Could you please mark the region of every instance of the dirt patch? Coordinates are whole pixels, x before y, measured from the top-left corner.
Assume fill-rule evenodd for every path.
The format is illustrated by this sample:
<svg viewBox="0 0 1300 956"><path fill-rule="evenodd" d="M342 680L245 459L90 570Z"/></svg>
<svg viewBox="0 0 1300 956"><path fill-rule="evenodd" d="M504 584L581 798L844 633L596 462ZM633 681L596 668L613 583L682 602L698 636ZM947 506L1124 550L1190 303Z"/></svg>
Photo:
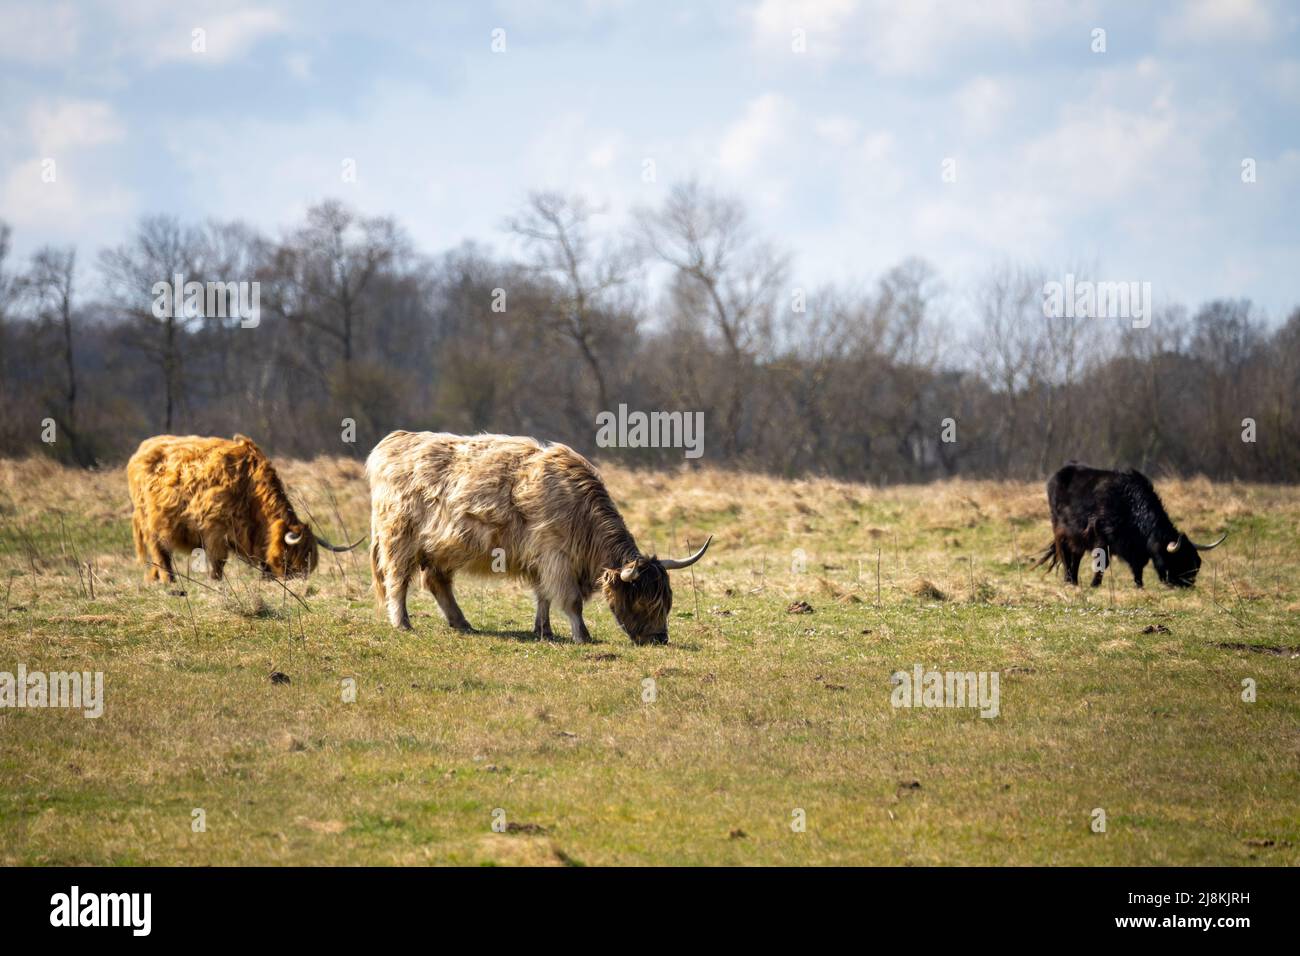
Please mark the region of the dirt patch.
<svg viewBox="0 0 1300 956"><path fill-rule="evenodd" d="M343 821L335 820L320 821L299 817L296 822L300 825L313 832L323 834L338 834L344 832L348 826Z"/></svg>
<svg viewBox="0 0 1300 956"><path fill-rule="evenodd" d="M945 601L949 598L946 593L928 579L919 578L911 585L910 590L913 596L926 600L939 601Z"/></svg>
<svg viewBox="0 0 1300 956"><path fill-rule="evenodd" d="M1254 644L1249 644L1241 642L1214 642L1212 646L1228 650L1246 651L1281 656L1300 654L1300 646L1285 646Z"/></svg>
<svg viewBox="0 0 1300 956"><path fill-rule="evenodd" d="M511 821L507 823L506 830L507 833L518 833L534 835L540 835L548 832L548 828L542 825L534 823L520 823Z"/></svg>

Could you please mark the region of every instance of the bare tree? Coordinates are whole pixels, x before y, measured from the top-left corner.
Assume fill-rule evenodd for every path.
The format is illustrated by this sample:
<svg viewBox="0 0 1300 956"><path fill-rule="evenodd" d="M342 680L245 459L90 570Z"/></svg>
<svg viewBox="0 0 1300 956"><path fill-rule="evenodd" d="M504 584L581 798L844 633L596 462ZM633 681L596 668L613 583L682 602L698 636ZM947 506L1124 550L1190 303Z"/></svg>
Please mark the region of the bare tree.
<svg viewBox="0 0 1300 956"><path fill-rule="evenodd" d="M909 462L909 476L919 479L926 476L933 465L940 464L946 472L955 470L955 462L948 457L952 444L940 441L939 424L942 419L954 415L957 409L943 409L947 414L937 414L935 385L944 350L944 321L938 312L942 290L936 271L922 259L910 258L887 272L880 281L876 305L873 311L878 338L876 349L886 356L893 386L890 416L900 457Z"/></svg>
<svg viewBox="0 0 1300 956"><path fill-rule="evenodd" d="M976 293L975 309L979 324L972 334L970 343L976 369L997 395L999 419L994 431L1003 477L1016 473L1016 463L1012 460L1018 447L1023 447L1025 419L1022 403L1039 382L1042 366L1042 284L1037 275L1003 265L991 272Z"/></svg>
<svg viewBox="0 0 1300 956"><path fill-rule="evenodd" d="M723 344L728 382L724 402L723 453L731 458L741 452L744 402L752 364L756 357L770 352L776 303L788 274L788 257L753 235L742 203L706 190L694 181L674 187L660 209L640 211L637 219L644 250L671 267L675 275L669 291L676 308L688 314L704 315Z"/></svg>
<svg viewBox="0 0 1300 956"><path fill-rule="evenodd" d="M157 310L163 314L156 315L154 287L158 283L173 283L176 275L188 278L192 272L199 240L197 232L169 216L151 216L142 220L133 239L129 243L101 252L100 263L110 297L137 330L139 347L160 367L164 386L163 428L171 432L180 397L182 366L182 337L186 326L196 318L173 308Z"/></svg>
<svg viewBox="0 0 1300 956"><path fill-rule="evenodd" d="M548 328L570 342L577 350L595 382L599 410L611 408L603 352L619 334L617 309L610 307L608 296L626 283L632 266L627 255L608 249L602 255L594 250L590 219L597 213L580 197L567 197L554 192L533 192L520 213L506 221L507 228L522 239L534 256L532 269L551 280L558 291L546 316Z"/></svg>
<svg viewBox="0 0 1300 956"><path fill-rule="evenodd" d="M349 386L352 364L358 350L358 341L366 316L367 292L379 272L407 254L408 242L391 217L361 217L336 200L329 200L309 209L306 222L281 249L280 268L286 270L297 287L299 312L292 317L336 342L344 369L345 391Z"/></svg>
<svg viewBox="0 0 1300 956"><path fill-rule="evenodd" d="M74 350L73 303L76 268L76 249L70 246L65 248L44 247L33 256L31 268L23 280L24 291L34 300L38 320L58 329L65 373L63 430L68 436L73 458L80 464L90 464L80 435L77 418L78 381Z"/></svg>
<svg viewBox="0 0 1300 956"><path fill-rule="evenodd" d="M16 295L16 277L8 268L6 263L11 251L12 229L7 223L0 219L0 397L3 396L6 384L7 347L6 343L8 319L12 303Z"/></svg>

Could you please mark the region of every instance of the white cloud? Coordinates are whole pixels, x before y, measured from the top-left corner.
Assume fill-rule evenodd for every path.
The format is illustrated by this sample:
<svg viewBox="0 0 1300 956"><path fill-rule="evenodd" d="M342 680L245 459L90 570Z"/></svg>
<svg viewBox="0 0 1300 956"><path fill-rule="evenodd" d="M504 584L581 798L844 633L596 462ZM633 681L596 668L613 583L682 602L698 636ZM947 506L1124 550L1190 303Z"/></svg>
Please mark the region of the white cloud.
<svg viewBox="0 0 1300 956"><path fill-rule="evenodd" d="M218 66L243 58L262 40L270 36L289 32L289 23L279 11L265 6L234 6L214 0L178 5L168 0L118 0L106 8L112 21L109 36L127 52L150 66L177 61L191 61L199 65ZM192 47L195 30L203 30L204 52L195 52Z"/></svg>
<svg viewBox="0 0 1300 956"><path fill-rule="evenodd" d="M968 131L978 135L988 135L996 130L1012 105L1012 95L1009 87L1006 83L987 76L976 76L962 86L955 95L956 106L961 116L963 125Z"/></svg>
<svg viewBox="0 0 1300 956"><path fill-rule="evenodd" d="M1187 130L1178 123L1173 113L1154 115L1109 108L1098 111L1090 107L1069 110L1066 119L1054 129L1030 142L1024 152L1025 165L1015 173L1034 180L1036 187L1070 195L1076 200L1115 200L1138 192L1165 187L1177 172L1177 167L1193 159L1198 146L1184 137Z"/></svg>
<svg viewBox="0 0 1300 956"><path fill-rule="evenodd" d="M134 208L134 197L130 190L101 176L93 164L82 161L55 161L55 182L44 182L42 175L45 169L42 159L32 159L13 168L0 187L0 205L8 221L17 229L34 228L66 237L66 241L80 241L90 234L99 235L105 225L118 226Z"/></svg>
<svg viewBox="0 0 1300 956"><path fill-rule="evenodd" d="M787 98L778 94L766 93L753 100L747 106L744 115L726 130L719 145L718 163L724 170L745 171L755 166L767 149L789 139L793 120L793 107Z"/></svg>
<svg viewBox="0 0 1300 956"><path fill-rule="evenodd" d="M763 0L751 11L751 26L756 46L773 54L790 54L792 28L807 30L807 56L823 59L849 58L865 62L885 75L913 75L941 72L955 51L968 46L1004 42L1021 49L1035 36L1060 22L1066 6L1059 0L987 0L977 3L952 3L941 0L909 0L905 4L888 0Z"/></svg>
<svg viewBox="0 0 1300 956"><path fill-rule="evenodd" d="M0 61L45 65L68 61L77 53L80 27L76 9L68 3L48 3L37 0L19 0L15 2L0 3Z"/></svg>
<svg viewBox="0 0 1300 956"><path fill-rule="evenodd" d="M840 148L848 146L856 136L859 128L858 121L850 117L835 115L819 118L814 123L814 130L825 141L831 145Z"/></svg>
<svg viewBox="0 0 1300 956"><path fill-rule="evenodd" d="M285 57L285 66L289 73L297 80L306 81L313 79L312 58L306 53L293 53Z"/></svg>
<svg viewBox="0 0 1300 956"><path fill-rule="evenodd" d="M0 213L18 229L20 240L27 231L38 233L42 241L83 242L88 238L100 238L119 226L135 207L134 194L117 179L111 167L112 145L124 140L125 128L111 104L100 100L61 98L38 101L29 107L24 121L8 125L26 134L10 140L5 172L0 182Z"/></svg>
<svg viewBox="0 0 1300 956"><path fill-rule="evenodd" d="M621 213L633 206L640 185L640 153L622 147L620 133L575 111L549 116L539 111L519 116L518 122L485 123L449 151L446 132L469 123L460 103L413 86L379 86L355 109L344 115L323 109L289 119L244 118L231 123L220 137L205 136L201 119L169 125L166 152L204 197L204 207L219 218L241 217L272 233L299 222L308 205L332 196L370 215L394 214L423 251L438 252L468 239L499 246L510 243L501 223L536 188L583 194L594 206ZM342 183L339 166L345 157L356 160L356 182ZM496 104L482 104L486 114L507 116ZM666 155L652 146L647 155Z"/></svg>
<svg viewBox="0 0 1300 956"><path fill-rule="evenodd" d="M1166 19L1163 31L1167 39L1218 42L1229 38L1256 42L1267 40L1275 33L1274 12L1261 0L1191 0L1175 6L1177 11Z"/></svg>
<svg viewBox="0 0 1300 956"><path fill-rule="evenodd" d="M867 136L862 143L861 150L862 157L869 162L878 162L888 158L895 145L894 135L888 131L877 131Z"/></svg>
<svg viewBox="0 0 1300 956"><path fill-rule="evenodd" d="M67 150L83 147L92 147L121 140L123 133L123 127L110 103L95 100L61 99L57 101L36 104L29 113L29 124L33 145L44 156L56 155Z"/></svg>
<svg viewBox="0 0 1300 956"><path fill-rule="evenodd" d="M587 157L588 164L597 169L607 169L614 163L618 155L617 145L611 140L606 140L601 142L588 152Z"/></svg>
<svg viewBox="0 0 1300 956"><path fill-rule="evenodd" d="M753 10L751 16L756 39L761 45L788 53L792 52L793 31L797 29L805 32L808 53L816 57L835 57L841 52L842 30L859 8L858 0L762 0Z"/></svg>

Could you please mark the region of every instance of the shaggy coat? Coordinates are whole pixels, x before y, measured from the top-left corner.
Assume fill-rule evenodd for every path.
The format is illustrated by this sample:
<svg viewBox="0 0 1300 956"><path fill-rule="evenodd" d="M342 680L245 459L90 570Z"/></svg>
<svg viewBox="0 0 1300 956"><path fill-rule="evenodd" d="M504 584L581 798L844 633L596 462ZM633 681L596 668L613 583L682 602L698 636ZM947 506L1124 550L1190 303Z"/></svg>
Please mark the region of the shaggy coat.
<svg viewBox="0 0 1300 956"><path fill-rule="evenodd" d="M452 628L471 630L451 590L453 577L461 570L479 574L502 573L525 580L534 590L537 603L534 634L551 637L550 608L554 604L569 618L575 642L590 639L582 617L583 604L599 587L619 624L635 643L667 643L667 619L673 599L667 571L687 563L642 555L593 465L566 445L544 445L530 438L489 435L467 436L396 431L384 438L369 455L366 465L372 502L371 553L376 598L396 628L410 628L406 599L409 582L418 570Z"/></svg>
<svg viewBox="0 0 1300 956"><path fill-rule="evenodd" d="M1151 561L1161 581L1172 586L1191 587L1195 582L1201 562L1196 545L1174 526L1148 477L1134 470L1114 471L1095 469L1071 461L1055 473L1046 485L1055 539L1039 560L1040 565L1050 560L1049 569L1060 563L1067 583L1077 584L1080 561L1096 549L1103 549L1109 561L1117 557L1129 564L1137 587L1142 587L1144 566ZM1094 567L1092 587L1100 585L1104 573Z"/></svg>
<svg viewBox="0 0 1300 956"><path fill-rule="evenodd" d="M172 553L205 549L210 578L220 580L230 553L260 568L265 575L281 578L309 573L318 563L317 541L310 528L296 516L274 467L253 441L239 434L233 439L162 435L145 440L128 462L127 474L133 509L133 532L137 556L146 565L145 580L175 581Z"/></svg>

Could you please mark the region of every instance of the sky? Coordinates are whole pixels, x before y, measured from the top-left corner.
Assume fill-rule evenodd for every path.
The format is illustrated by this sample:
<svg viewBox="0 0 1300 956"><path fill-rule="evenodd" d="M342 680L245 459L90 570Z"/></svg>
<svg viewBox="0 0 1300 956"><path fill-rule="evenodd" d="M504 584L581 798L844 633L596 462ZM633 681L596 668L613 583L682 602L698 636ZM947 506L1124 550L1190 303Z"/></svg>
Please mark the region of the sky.
<svg viewBox="0 0 1300 956"><path fill-rule="evenodd" d="M510 252L503 222L535 188L580 194L603 210L601 227L616 232L637 208L658 203L675 182L694 178L745 201L758 231L792 254L794 282L867 285L908 256L922 256L958 294L1000 264L1026 264L1056 275L1086 268L1096 279L1151 282L1156 304L1246 296L1275 322L1300 303L1300 4L1262 0L1163 2L776 0L697 2L260 3L147 0L72 3L0 0L0 218L11 223L19 256L47 243L75 244L85 258L124 239L143 214L245 220L276 236L298 223L309 205L334 196L366 213L395 215L421 251L434 255L470 239Z"/></svg>

